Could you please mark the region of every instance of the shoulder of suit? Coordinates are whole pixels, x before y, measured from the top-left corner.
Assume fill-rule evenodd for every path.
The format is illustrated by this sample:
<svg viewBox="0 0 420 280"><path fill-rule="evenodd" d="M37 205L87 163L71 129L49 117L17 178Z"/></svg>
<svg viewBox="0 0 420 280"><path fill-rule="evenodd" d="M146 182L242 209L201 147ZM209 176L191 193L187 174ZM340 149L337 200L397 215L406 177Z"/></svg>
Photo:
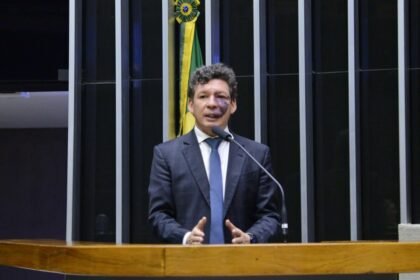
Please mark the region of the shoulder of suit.
<svg viewBox="0 0 420 280"><path fill-rule="evenodd" d="M189 133L164 142L157 145L157 147L162 149L171 148L171 149L175 147L184 145L186 143L194 143L194 139L195 135L193 132L189 132Z"/></svg>

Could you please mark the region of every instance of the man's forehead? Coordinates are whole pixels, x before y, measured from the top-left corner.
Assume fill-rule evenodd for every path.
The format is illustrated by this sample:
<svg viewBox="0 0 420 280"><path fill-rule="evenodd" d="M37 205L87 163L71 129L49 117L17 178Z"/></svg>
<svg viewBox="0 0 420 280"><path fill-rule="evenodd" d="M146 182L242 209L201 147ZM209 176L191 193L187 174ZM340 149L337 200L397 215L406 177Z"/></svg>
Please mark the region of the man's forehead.
<svg viewBox="0 0 420 280"><path fill-rule="evenodd" d="M227 82L221 79L212 79L206 82L198 83L194 86L195 89L199 88L212 87L212 86L217 87L221 87L229 89L229 86Z"/></svg>

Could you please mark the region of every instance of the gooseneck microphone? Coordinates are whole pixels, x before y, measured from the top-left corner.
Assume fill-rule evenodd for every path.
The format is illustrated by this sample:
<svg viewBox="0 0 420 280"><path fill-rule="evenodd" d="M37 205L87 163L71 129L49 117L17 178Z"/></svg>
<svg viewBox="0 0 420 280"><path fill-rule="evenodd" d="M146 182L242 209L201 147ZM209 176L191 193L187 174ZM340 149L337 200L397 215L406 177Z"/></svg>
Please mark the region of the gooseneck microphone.
<svg viewBox="0 0 420 280"><path fill-rule="evenodd" d="M282 233L286 241L287 234L288 232L287 213L285 201L285 196L283 188L279 182L275 179L273 175L256 160L242 145L235 140L234 140L232 134L228 133L221 128L217 126L214 126L211 131L224 140L233 143L238 146L241 150L245 152L249 158L251 158L271 179L278 187L281 193L282 204L281 213L282 222L281 225Z"/></svg>

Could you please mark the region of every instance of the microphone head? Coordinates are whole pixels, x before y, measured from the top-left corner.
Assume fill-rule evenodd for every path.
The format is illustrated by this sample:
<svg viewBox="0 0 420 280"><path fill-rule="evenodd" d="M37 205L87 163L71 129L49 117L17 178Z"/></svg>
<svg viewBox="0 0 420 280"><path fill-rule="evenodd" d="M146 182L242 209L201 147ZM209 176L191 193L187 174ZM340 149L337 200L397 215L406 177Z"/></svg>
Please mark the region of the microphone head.
<svg viewBox="0 0 420 280"><path fill-rule="evenodd" d="M230 141L232 139L232 135L231 135L225 131L221 128L217 126L213 126L215 127L212 127L212 132L221 138L226 141Z"/></svg>

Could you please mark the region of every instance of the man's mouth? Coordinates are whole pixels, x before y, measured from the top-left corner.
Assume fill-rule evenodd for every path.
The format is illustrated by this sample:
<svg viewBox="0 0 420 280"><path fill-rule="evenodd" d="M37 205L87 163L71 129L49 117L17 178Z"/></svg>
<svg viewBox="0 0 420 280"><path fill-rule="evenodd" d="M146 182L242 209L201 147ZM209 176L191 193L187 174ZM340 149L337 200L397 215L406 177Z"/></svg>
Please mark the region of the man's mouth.
<svg viewBox="0 0 420 280"><path fill-rule="evenodd" d="M221 116L222 118L222 114L219 112L212 112L214 113L205 114L205 117L209 119L215 120L220 118Z"/></svg>
<svg viewBox="0 0 420 280"><path fill-rule="evenodd" d="M207 113L206 118L213 119L217 119L221 116L218 114L208 114Z"/></svg>

